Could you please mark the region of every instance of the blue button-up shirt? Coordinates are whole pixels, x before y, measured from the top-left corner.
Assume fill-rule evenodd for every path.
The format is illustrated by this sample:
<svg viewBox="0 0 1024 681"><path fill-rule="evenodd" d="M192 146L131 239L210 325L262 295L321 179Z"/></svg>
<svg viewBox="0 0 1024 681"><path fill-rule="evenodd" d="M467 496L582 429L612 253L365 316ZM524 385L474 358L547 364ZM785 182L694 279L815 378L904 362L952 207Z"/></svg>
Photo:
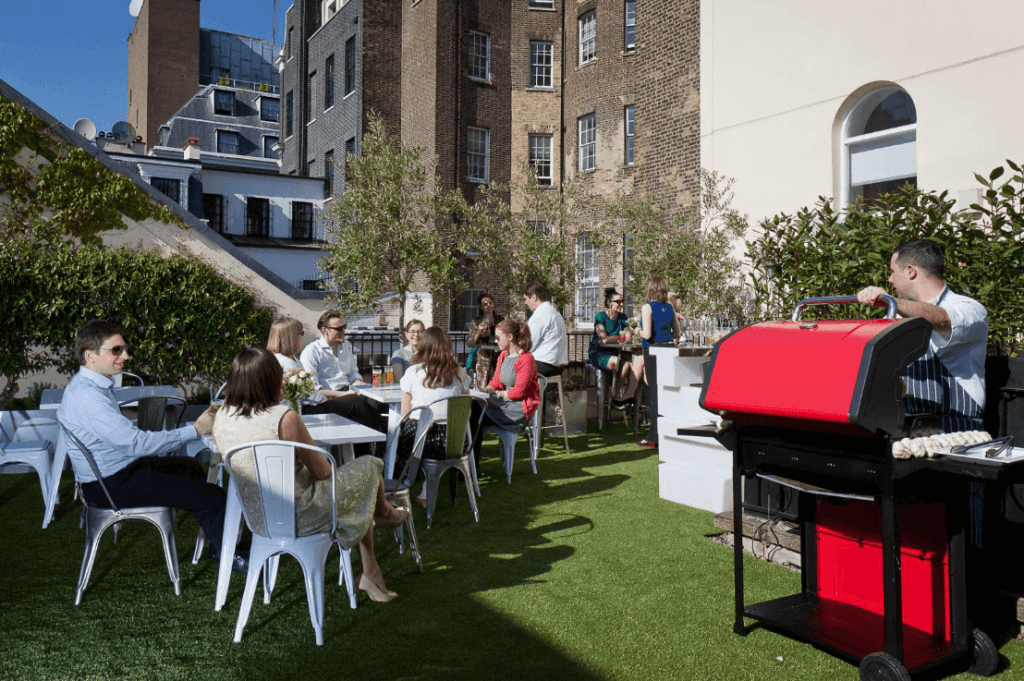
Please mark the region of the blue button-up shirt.
<svg viewBox="0 0 1024 681"><path fill-rule="evenodd" d="M128 419L122 415L113 392L113 380L82 366L66 389L57 412L58 421L68 429L90 450L103 478L121 470L138 458L170 452L200 436L191 424L174 430L153 432L140 430ZM57 451L66 451L72 463L76 478L81 484L97 480L91 468L77 447L69 447L64 432L59 433Z"/></svg>

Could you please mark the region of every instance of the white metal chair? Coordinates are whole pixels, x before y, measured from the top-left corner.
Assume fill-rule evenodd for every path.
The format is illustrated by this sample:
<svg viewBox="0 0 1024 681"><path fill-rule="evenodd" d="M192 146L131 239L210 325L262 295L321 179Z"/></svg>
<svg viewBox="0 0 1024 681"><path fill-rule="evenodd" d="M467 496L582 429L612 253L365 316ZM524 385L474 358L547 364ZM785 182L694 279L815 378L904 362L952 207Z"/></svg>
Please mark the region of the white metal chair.
<svg viewBox="0 0 1024 681"><path fill-rule="evenodd" d="M389 436L385 451L390 451L391 439L399 437L404 423L411 419L418 418L413 450L397 478L392 479L384 478L385 497L393 505L412 509L411 487L416 481L422 460L422 456L427 434L433 422L433 413L427 405L413 408L403 416L399 425ZM422 561L412 515L411 512L408 519L402 526L395 528L395 536L399 546L400 553L404 553L404 530L408 531L411 550L419 572L423 572Z"/></svg>
<svg viewBox="0 0 1024 681"><path fill-rule="evenodd" d="M276 579L277 557L285 552L297 559L303 571L310 617L315 632L317 645L323 645L324 591L324 575L326 558L331 547L335 542L336 516L336 496L335 464L328 451L301 443L278 440L266 440L235 446L224 455L225 463L232 475L239 475L239 457L251 452L257 487L256 506L243 503L243 516L253 535L248 572L233 640L240 643L243 630L248 620L259 576L264 570L264 602L268 602ZM295 517L295 447L320 452L331 465L331 500L332 518L330 530L297 537ZM350 552L342 548L341 570L347 583L351 606L356 607ZM245 478L237 478L242 486Z"/></svg>
<svg viewBox="0 0 1024 681"><path fill-rule="evenodd" d="M77 606L81 601L88 583L103 532L112 525L128 520L148 522L153 525L160 531L167 569L175 590L175 595L180 595L180 583L175 536L174 508L158 506L120 509L114 501L102 480L102 476L90 451L62 423L61 428L65 436L68 447L75 447L84 455L111 508L99 508L88 504L83 495L81 500L85 509L85 548L74 602ZM76 470L76 478L80 480L80 472Z"/></svg>
<svg viewBox="0 0 1024 681"><path fill-rule="evenodd" d="M516 443L520 434L524 432L527 434L531 462L532 472L537 475L536 460L538 455L540 444L541 423L543 407L543 402L537 408L525 426L509 429L492 425L483 428L484 432L494 433L499 437L500 458L506 470L507 483L511 484L512 467ZM547 387L547 379L543 376L537 376L542 396Z"/></svg>
<svg viewBox="0 0 1024 681"><path fill-rule="evenodd" d="M479 523L479 513L476 498L480 494L469 426L473 398L467 395L444 398L431 403L430 407L441 402L447 402L447 420L434 422L446 422L446 457L443 461L428 458L422 459L421 466L426 476L427 528L430 528L437 498L438 487L441 477L450 470L455 469L461 472L467 481L467 492L475 520Z"/></svg>
<svg viewBox="0 0 1024 681"><path fill-rule="evenodd" d="M56 485L59 480L59 472L54 473L54 455L58 424L53 410L0 411L0 474L26 473L33 470L39 477L44 506L43 529L47 527L52 518L57 499ZM62 468L64 458L60 457Z"/></svg>
<svg viewBox="0 0 1024 681"><path fill-rule="evenodd" d="M145 387L144 380L139 376L135 374L128 372L121 372L120 377L120 382L116 383L115 387L121 387L125 386L124 382L124 378L129 378L133 379L138 382L138 387Z"/></svg>

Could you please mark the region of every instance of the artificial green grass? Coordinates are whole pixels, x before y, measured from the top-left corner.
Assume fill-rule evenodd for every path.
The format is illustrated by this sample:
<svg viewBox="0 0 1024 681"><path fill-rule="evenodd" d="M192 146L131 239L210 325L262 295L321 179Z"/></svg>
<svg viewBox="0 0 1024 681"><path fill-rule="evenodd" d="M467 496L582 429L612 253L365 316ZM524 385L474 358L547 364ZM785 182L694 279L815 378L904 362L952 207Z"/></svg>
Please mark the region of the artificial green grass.
<svg viewBox="0 0 1024 681"><path fill-rule="evenodd" d="M83 545L69 474L64 476L57 519L42 531L42 501L35 475L0 475L0 679L104 680L109 679L294 679L573 679L760 679L857 680L857 668L788 637L756 627L746 638L732 634L733 583L732 551L709 541L713 515L659 499L657 451L638 450L622 424L614 423L603 433L570 437L573 452L566 455L560 438L546 438L536 476L531 474L524 440L520 441L511 485L506 485L495 454L496 442L487 442L482 467L481 523L474 523L463 488L453 508L443 482L432 529L426 529L424 511L414 508L426 572L418 574L410 555L399 555L389 530L376 531L377 553L388 585L401 596L390 604L375 604L360 595L359 608L352 611L337 581L336 551L328 560L324 647L316 647L298 564L285 557L271 604L264 605L258 591L241 644L232 643L243 579L234 575L224 611L213 611L215 567L206 557L197 567L189 563L197 527L190 514L179 514L178 543L183 594L175 597L165 569L157 531L143 524L127 524L117 545L106 534L82 605L72 605ZM751 603L798 591L798 574L747 557L746 602ZM1024 668L1024 646L1011 640L1002 646L1004 679Z"/></svg>

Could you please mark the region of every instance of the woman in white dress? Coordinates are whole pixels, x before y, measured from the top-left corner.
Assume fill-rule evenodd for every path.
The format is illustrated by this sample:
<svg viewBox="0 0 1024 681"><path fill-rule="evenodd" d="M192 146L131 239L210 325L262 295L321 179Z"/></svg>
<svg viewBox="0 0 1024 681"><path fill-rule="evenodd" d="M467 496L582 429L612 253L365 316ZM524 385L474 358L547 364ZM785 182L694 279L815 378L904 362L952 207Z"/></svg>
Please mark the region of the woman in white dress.
<svg viewBox="0 0 1024 681"><path fill-rule="evenodd" d="M425 330L409 370L401 379L402 401L401 409L403 416L415 407L426 406L438 400L454 396L468 394L470 378L457 362L450 338L442 328L434 326ZM443 402L431 407L435 423L427 433L423 458L444 459L446 455L447 424L435 422L447 419L447 404ZM409 420L404 423L399 436L395 471L400 471L410 455L414 444L419 411ZM417 502L425 506L426 492L424 486L417 498Z"/></svg>
<svg viewBox="0 0 1024 681"><path fill-rule="evenodd" d="M216 416L212 433L221 453L239 445L260 440L277 439L315 445L299 415L281 402L283 395L283 369L273 354L262 348L250 348L238 353L228 372L224 404ZM393 526L403 523L409 516L409 509L393 507L385 498L381 475L383 466L379 459L365 456L337 468L334 476L337 522L335 536L346 549L358 544L363 572L357 580L358 588L366 592L372 600L384 603L398 596L387 588L375 556L372 531L374 523ZM296 447L295 506L297 534L306 535L326 530L331 525L331 466L319 452ZM254 508L258 501L258 491L252 454L250 450L235 456L231 462L245 508Z"/></svg>

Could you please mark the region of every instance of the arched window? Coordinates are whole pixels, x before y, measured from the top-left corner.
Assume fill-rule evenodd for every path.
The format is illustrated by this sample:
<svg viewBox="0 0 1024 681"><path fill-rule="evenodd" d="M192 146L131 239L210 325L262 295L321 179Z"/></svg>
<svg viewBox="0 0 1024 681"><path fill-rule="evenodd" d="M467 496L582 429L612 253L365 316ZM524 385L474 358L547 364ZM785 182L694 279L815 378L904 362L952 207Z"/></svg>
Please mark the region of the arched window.
<svg viewBox="0 0 1024 681"><path fill-rule="evenodd" d="M850 110L842 128L842 152L843 168L841 204L844 208L858 197L870 200L884 193L893 192L907 183L917 187L916 148L916 108L909 94L894 85L867 92Z"/></svg>

